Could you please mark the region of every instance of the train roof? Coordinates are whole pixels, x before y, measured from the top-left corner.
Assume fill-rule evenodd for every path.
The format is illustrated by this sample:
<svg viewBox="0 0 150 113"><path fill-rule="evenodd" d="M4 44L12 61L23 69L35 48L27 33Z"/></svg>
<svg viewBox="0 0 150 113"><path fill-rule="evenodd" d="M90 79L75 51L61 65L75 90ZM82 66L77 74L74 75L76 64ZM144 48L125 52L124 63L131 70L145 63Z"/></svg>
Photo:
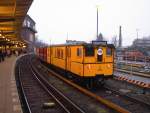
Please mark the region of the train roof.
<svg viewBox="0 0 150 113"><path fill-rule="evenodd" d="M106 46L111 48L115 48L116 47L112 44L109 44L105 43L107 44L99 43L100 44L96 43L67 43L63 44L56 44L48 46L46 47L52 47L50 46L56 47L69 46L90 46L88 45L97 46L101 46L105 47Z"/></svg>

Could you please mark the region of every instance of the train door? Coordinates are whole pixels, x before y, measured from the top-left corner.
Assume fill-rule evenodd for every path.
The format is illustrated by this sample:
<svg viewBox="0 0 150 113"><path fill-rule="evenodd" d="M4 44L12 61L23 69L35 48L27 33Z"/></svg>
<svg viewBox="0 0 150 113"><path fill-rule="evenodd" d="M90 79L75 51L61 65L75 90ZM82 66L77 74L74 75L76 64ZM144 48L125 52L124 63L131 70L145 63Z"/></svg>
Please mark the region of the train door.
<svg viewBox="0 0 150 113"><path fill-rule="evenodd" d="M49 63L51 63L50 60L50 47L48 47L47 50L47 63L51 64Z"/></svg>
<svg viewBox="0 0 150 113"><path fill-rule="evenodd" d="M102 62L103 58L103 52L102 48L98 48L97 53L97 62Z"/></svg>
<svg viewBox="0 0 150 113"><path fill-rule="evenodd" d="M71 70L71 47L67 46L66 49L67 53L66 51L66 70L69 71Z"/></svg>

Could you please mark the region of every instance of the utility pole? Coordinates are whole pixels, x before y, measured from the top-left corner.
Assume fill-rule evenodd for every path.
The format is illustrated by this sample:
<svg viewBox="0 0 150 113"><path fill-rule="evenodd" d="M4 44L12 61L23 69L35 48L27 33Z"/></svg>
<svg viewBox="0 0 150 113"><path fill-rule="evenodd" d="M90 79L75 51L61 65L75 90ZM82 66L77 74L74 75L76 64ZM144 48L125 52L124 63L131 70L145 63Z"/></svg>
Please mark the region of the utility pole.
<svg viewBox="0 0 150 113"><path fill-rule="evenodd" d="M136 29L137 34L137 38L138 40L138 35L139 29Z"/></svg>
<svg viewBox="0 0 150 113"><path fill-rule="evenodd" d="M49 42L50 40L49 44L51 47L51 37L50 39Z"/></svg>
<svg viewBox="0 0 150 113"><path fill-rule="evenodd" d="M119 26L119 46L121 49L122 45L122 28L123 27Z"/></svg>
<svg viewBox="0 0 150 113"><path fill-rule="evenodd" d="M98 37L98 5L97 7L97 39Z"/></svg>
<svg viewBox="0 0 150 113"><path fill-rule="evenodd" d="M67 33L67 42L68 40L68 31Z"/></svg>

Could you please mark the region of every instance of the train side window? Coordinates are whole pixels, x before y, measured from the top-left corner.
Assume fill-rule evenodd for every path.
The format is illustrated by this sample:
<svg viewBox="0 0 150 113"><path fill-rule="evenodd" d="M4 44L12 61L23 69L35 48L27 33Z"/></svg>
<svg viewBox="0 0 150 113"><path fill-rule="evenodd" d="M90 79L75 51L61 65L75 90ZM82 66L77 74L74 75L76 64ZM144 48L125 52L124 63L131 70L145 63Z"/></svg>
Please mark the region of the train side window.
<svg viewBox="0 0 150 113"><path fill-rule="evenodd" d="M82 49L81 48L77 48L77 56L82 56Z"/></svg>
<svg viewBox="0 0 150 113"><path fill-rule="evenodd" d="M54 49L50 48L50 54L53 55L53 50Z"/></svg>
<svg viewBox="0 0 150 113"><path fill-rule="evenodd" d="M59 49L57 49L56 57L59 58Z"/></svg>
<svg viewBox="0 0 150 113"><path fill-rule="evenodd" d="M94 51L94 47L90 46L86 46L85 49L85 56L94 56L95 52Z"/></svg>
<svg viewBox="0 0 150 113"><path fill-rule="evenodd" d="M55 57L57 57L57 50L55 48Z"/></svg>
<svg viewBox="0 0 150 113"><path fill-rule="evenodd" d="M63 48L61 51L61 57L63 60Z"/></svg>
<svg viewBox="0 0 150 113"><path fill-rule="evenodd" d="M61 52L62 52L60 48L59 50L59 58L61 58Z"/></svg>
<svg viewBox="0 0 150 113"><path fill-rule="evenodd" d="M111 56L112 54L112 49L111 48L107 48L106 50L106 54L107 56Z"/></svg>

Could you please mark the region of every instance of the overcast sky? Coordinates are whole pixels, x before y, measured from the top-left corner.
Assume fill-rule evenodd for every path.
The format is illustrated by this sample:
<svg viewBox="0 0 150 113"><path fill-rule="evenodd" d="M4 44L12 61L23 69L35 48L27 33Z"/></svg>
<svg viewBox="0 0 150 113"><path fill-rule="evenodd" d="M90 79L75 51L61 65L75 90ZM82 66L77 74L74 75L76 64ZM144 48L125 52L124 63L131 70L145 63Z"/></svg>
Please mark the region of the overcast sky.
<svg viewBox="0 0 150 113"><path fill-rule="evenodd" d="M144 36L149 36L150 34L150 0L34 0L34 1L28 13L34 20L35 21L39 39L43 40L49 43L51 39L51 43L64 43L67 38L67 33L68 35L68 39L73 40L77 40L90 41L96 39L96 7L98 4L99 8L99 31L103 34L106 39L110 41L113 36L117 35L118 38L119 32L119 25L123 26L122 27L122 31L123 43L124 46L132 44L132 41L137 37L136 33L137 35L136 29L138 29L139 34L139 38L142 38Z"/></svg>

